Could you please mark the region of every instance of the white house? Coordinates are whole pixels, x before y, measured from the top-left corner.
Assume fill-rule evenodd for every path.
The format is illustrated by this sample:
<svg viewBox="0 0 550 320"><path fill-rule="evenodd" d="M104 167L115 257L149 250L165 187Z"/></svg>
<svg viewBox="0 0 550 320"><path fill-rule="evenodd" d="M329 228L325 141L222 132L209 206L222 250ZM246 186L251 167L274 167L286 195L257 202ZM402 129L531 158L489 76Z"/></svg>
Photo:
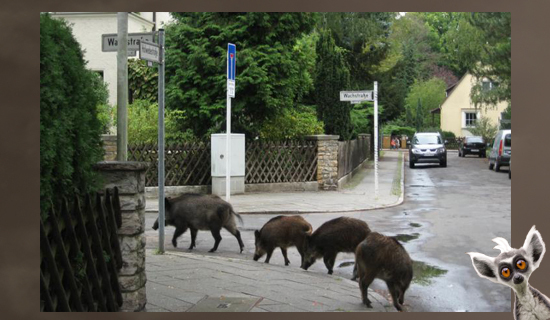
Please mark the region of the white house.
<svg viewBox="0 0 550 320"><path fill-rule="evenodd" d="M84 59L88 61L87 67L92 70L101 74L108 87L109 95L108 103L115 106L117 99L117 52L102 52L102 34L110 34L117 33L117 12L51 12L52 17L66 20L72 28L73 34L81 46L84 52ZM128 14L128 33L150 32L160 28L171 19L168 12L160 12L156 13L152 12L132 12Z"/></svg>

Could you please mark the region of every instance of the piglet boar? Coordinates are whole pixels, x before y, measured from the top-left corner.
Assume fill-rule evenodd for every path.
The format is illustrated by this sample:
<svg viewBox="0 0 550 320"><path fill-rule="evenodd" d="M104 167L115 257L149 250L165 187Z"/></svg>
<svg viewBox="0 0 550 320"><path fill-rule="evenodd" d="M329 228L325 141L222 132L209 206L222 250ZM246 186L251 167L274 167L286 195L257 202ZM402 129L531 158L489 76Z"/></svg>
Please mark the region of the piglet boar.
<svg viewBox="0 0 550 320"><path fill-rule="evenodd" d="M336 257L339 252L355 252L357 245L363 241L371 231L367 223L358 219L346 217L341 217L326 222L317 229L308 239L304 257L302 264L302 268L306 270L318 259L322 257L328 270L328 274L332 274Z"/></svg>
<svg viewBox="0 0 550 320"><path fill-rule="evenodd" d="M242 218L235 212L230 204L215 195L208 195L187 193L170 200L165 197L165 225L170 225L176 227L172 240L173 247L177 247L177 238L183 234L189 228L191 232L191 242L189 250L195 247L195 240L199 230L210 230L215 240L214 246L209 252L216 251L222 238L220 234L221 228L223 227L237 238L240 248L240 252L242 253L244 246L240 233L236 226L235 217L237 217L242 224ZM158 218L153 225L154 230L158 230Z"/></svg>
<svg viewBox="0 0 550 320"><path fill-rule="evenodd" d="M367 307L372 308L371 302L368 298L368 288L376 277L386 282L388 289L391 294L394 306L398 311L402 311L402 306L404 302L404 293L408 288L413 277L413 265L410 257L402 245L393 237L385 236L376 232L371 232L364 241L359 244L355 253L356 257L357 274L363 302Z"/></svg>
<svg viewBox="0 0 550 320"><path fill-rule="evenodd" d="M312 227L302 216L277 216L268 221L261 229L255 231L255 244L256 248L253 260L256 261L266 254L265 263L269 263L270 259L275 248L280 247L285 261L285 265L289 266L290 262L287 256L287 248L295 245L302 258L302 262L306 245L307 237L312 231Z"/></svg>

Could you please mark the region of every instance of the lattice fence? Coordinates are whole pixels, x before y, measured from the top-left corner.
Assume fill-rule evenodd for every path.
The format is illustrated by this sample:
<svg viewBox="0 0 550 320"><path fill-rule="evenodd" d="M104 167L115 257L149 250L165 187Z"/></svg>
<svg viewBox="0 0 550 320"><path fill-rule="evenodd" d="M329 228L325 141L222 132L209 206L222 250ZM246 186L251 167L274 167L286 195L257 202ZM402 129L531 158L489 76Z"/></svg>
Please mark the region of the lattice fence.
<svg viewBox="0 0 550 320"><path fill-rule="evenodd" d="M59 213L52 209L46 218L41 217L40 226L40 311L64 312L69 311L117 311L123 302L120 286L118 280L118 271L122 266L122 259L120 246L117 235L117 231L122 222L120 211L120 205L117 187L112 198L108 189L103 198L97 193L93 203L92 196L86 196L83 209L77 197L70 210L68 201L64 199Z"/></svg>
<svg viewBox="0 0 550 320"><path fill-rule="evenodd" d="M174 144L169 144L165 146L165 185L170 186L193 185L207 185L211 184L211 156L210 141L205 142L189 142ZM147 162L151 164L146 173L146 186L158 186L158 144L134 144L128 146L128 161L136 161Z"/></svg>
<svg viewBox="0 0 550 320"><path fill-rule="evenodd" d="M260 183L301 182L316 181L317 171L317 141L293 141L275 142L253 141L246 144L246 176L245 183L249 184Z"/></svg>

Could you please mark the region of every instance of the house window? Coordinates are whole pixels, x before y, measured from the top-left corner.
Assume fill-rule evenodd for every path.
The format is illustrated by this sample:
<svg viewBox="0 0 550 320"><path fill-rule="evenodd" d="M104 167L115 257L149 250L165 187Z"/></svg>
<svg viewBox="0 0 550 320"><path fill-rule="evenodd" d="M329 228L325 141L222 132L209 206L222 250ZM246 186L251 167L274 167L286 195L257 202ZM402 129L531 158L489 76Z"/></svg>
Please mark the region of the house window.
<svg viewBox="0 0 550 320"><path fill-rule="evenodd" d="M462 120L462 126L463 128L474 127L476 122L478 118L478 113L474 111L463 111L462 114L463 115Z"/></svg>
<svg viewBox="0 0 550 320"><path fill-rule="evenodd" d="M482 83L482 90L483 92L487 92L492 90L498 87L499 84L497 82L487 81L489 80L484 80Z"/></svg>

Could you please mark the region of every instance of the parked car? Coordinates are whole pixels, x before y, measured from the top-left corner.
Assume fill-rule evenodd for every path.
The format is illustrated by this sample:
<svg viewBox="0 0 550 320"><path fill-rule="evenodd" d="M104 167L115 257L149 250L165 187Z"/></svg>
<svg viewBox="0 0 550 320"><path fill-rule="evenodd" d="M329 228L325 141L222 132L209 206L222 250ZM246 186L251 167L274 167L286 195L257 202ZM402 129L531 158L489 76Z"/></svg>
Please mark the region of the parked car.
<svg viewBox="0 0 550 320"><path fill-rule="evenodd" d="M492 149L489 155L489 169L498 172L500 171L501 166L509 166L510 161L511 157L511 130L501 130L496 134L492 148Z"/></svg>
<svg viewBox="0 0 550 320"><path fill-rule="evenodd" d="M470 137L465 137L463 141L460 142L459 147L459 157L464 157L469 154L474 154L480 157L486 157L486 144L483 138L479 136L474 136Z"/></svg>
<svg viewBox="0 0 550 320"><path fill-rule="evenodd" d="M438 132L428 132L426 133L416 133L413 137L410 145L409 154L409 162L410 168L414 168L416 163L438 163L443 167L447 167L447 152L443 138Z"/></svg>
<svg viewBox="0 0 550 320"><path fill-rule="evenodd" d="M509 175L509 179L511 179L511 166L512 160L510 156L509 168L509 172L508 170Z"/></svg>

